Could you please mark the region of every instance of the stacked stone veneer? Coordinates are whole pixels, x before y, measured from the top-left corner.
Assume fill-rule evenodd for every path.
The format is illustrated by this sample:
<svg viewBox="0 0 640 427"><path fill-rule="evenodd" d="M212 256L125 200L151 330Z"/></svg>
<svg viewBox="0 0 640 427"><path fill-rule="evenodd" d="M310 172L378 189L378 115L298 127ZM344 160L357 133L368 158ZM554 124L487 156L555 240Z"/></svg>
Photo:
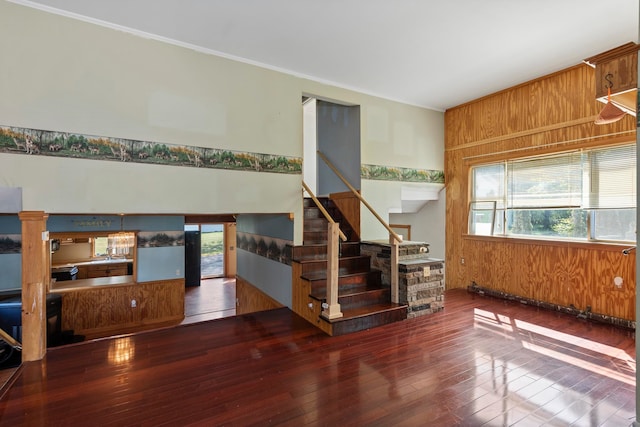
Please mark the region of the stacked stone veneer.
<svg viewBox="0 0 640 427"><path fill-rule="evenodd" d="M420 242L402 242L399 247L399 303L408 304L407 317L411 318L440 311L444 308L444 292L445 288L444 273L444 261L428 257L428 244ZM391 268L390 264L391 248L388 243L380 242L362 242L361 247L361 254L371 256L371 268L382 271L382 283L390 287L390 276Z"/></svg>

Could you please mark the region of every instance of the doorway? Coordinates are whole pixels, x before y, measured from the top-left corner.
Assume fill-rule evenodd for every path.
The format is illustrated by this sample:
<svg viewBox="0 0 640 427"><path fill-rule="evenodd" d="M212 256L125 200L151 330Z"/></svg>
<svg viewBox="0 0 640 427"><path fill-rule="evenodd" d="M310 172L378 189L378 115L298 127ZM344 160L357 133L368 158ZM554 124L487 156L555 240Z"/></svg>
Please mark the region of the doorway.
<svg viewBox="0 0 640 427"><path fill-rule="evenodd" d="M225 273L224 268L225 263L224 260L225 256L224 243L225 241L224 224L218 223L216 224L200 224L200 247L201 279L207 279L220 277L224 277Z"/></svg>
<svg viewBox="0 0 640 427"><path fill-rule="evenodd" d="M199 286L202 280L215 278L234 277L236 273L236 253L235 249L236 239L236 233L235 222L200 222L196 223L185 223L185 286Z"/></svg>
<svg viewBox="0 0 640 427"><path fill-rule="evenodd" d="M303 179L318 196L327 196L333 193L348 192L348 188L323 160L316 155L317 151L322 152L341 173L352 186L357 189L361 189L361 178L360 173L361 167L360 126L360 107L356 105L350 105L340 104L303 95Z"/></svg>

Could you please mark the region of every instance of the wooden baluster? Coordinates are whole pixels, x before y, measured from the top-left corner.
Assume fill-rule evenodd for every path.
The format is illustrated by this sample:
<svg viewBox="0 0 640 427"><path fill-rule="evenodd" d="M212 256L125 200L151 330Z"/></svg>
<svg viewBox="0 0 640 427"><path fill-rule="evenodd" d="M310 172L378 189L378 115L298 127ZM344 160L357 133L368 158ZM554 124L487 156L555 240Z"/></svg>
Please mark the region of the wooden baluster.
<svg viewBox="0 0 640 427"><path fill-rule="evenodd" d="M395 238L393 234L390 234L389 241L391 250L390 259L390 275L391 297L391 302L395 303L399 303L399 273L398 269L399 253L399 241Z"/></svg>
<svg viewBox="0 0 640 427"><path fill-rule="evenodd" d="M321 315L327 319L333 319L340 318L344 315L340 310L340 305L338 302L338 281L339 259L339 224L335 223L328 223L327 250L327 305L324 309Z"/></svg>

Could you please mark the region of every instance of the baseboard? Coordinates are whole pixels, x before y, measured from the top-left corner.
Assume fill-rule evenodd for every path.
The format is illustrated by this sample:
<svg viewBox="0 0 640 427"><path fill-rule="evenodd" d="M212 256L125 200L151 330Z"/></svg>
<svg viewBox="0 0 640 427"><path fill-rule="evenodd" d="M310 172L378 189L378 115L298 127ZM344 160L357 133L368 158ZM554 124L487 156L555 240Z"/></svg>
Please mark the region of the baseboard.
<svg viewBox="0 0 640 427"><path fill-rule="evenodd" d="M580 318L613 325L633 330L636 328L636 322L611 316L580 310L574 307L568 307L541 301L534 300L529 298L511 294L504 292L482 287L474 283L467 287L467 291L481 295L485 295L517 302L524 304L542 308L576 316Z"/></svg>

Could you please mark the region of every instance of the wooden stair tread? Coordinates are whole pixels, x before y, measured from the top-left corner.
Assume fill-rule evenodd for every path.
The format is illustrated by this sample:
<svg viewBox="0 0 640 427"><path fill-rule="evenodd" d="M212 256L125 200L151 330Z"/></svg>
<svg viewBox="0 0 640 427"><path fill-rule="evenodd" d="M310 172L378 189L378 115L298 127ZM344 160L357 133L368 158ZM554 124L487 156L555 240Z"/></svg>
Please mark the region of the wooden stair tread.
<svg viewBox="0 0 640 427"><path fill-rule="evenodd" d="M326 257L324 258L316 258L298 259L294 260L301 264L314 263L318 263L327 262ZM344 262L350 260L362 260L366 258L369 258L369 255L350 255L346 256L340 256L339 259L340 262Z"/></svg>
<svg viewBox="0 0 640 427"><path fill-rule="evenodd" d="M385 291L389 291L388 287L380 285L373 285L366 283L359 285L353 285L349 287L349 289L343 291L339 291L339 297L346 297L355 296L368 293L369 292ZM326 300L326 288L321 288L316 290L312 290L310 297L321 301Z"/></svg>
<svg viewBox="0 0 640 427"><path fill-rule="evenodd" d="M388 285L382 285L382 272L371 268L371 255L361 255L359 238L347 221L343 221L342 213L332 200L326 198L318 198L347 237L347 242L341 242L338 270L338 299L343 317L336 319L328 320L321 317L329 329L331 335L341 335L372 328L407 319L408 305L392 303L390 297L391 291ZM327 299L327 238L327 222L311 199L304 198L304 209L303 245L292 248L292 259L295 263L302 280L309 298L324 303Z"/></svg>
<svg viewBox="0 0 640 427"><path fill-rule="evenodd" d="M389 302L391 303L382 303L349 309L342 310L343 316L340 318L329 320L330 323L335 323L347 321L353 319L369 316L376 313L388 312L392 311L401 310L406 310L407 305L399 304Z"/></svg>
<svg viewBox="0 0 640 427"><path fill-rule="evenodd" d="M303 279L310 281L323 280L327 280L326 274L326 270L320 270L307 273L300 276ZM356 277L358 276L369 275L371 271L365 271L361 272L355 272L339 274L339 278Z"/></svg>

